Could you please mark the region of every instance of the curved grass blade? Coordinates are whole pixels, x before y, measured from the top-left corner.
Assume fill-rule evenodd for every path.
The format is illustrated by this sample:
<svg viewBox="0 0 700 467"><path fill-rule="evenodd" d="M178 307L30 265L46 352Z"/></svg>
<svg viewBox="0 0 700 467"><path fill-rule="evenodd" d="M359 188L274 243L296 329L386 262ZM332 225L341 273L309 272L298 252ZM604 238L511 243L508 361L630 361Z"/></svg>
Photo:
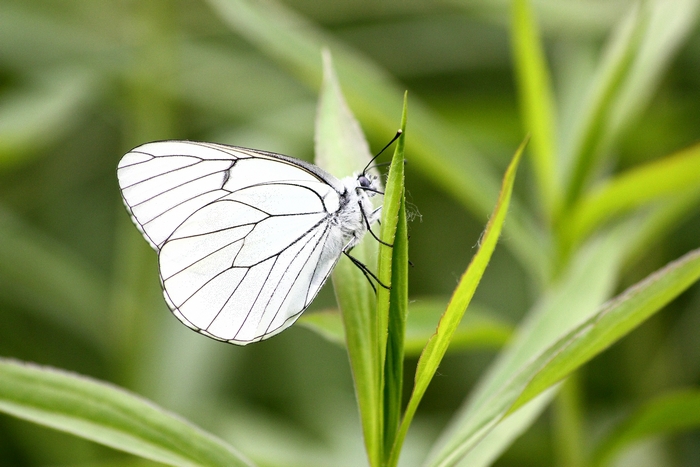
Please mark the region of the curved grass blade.
<svg viewBox="0 0 700 467"><path fill-rule="evenodd" d="M559 175L556 165L556 113L550 76L538 28L530 2L526 0L516 0L513 4L512 44L522 117L527 131L531 134L530 150L539 192L539 200L547 218L551 219L558 211L561 200L561 191Z"/></svg>
<svg viewBox="0 0 700 467"><path fill-rule="evenodd" d="M404 167L405 132L407 116L407 93L405 93L401 122L402 134L398 140L389 171L382 210L381 235L382 241L393 246L381 245L378 266L378 276L383 283L390 286L390 290L380 287L377 291L377 330L380 358L383 363L384 423L383 440L384 457L388 456L399 426L402 404L404 352L404 343L408 302L408 244L405 206Z"/></svg>
<svg viewBox="0 0 700 467"><path fill-rule="evenodd" d="M565 168L567 177L566 196L565 203L570 204L577 199L601 154L604 145L608 143L611 136L608 132L608 117L615 98L619 93L631 68L648 21L647 17L639 12L639 8L635 5L630 13L617 27L597 71L597 76L586 98L587 107L581 113L576 132L568 143L568 158L564 161L570 164Z"/></svg>
<svg viewBox="0 0 700 467"><path fill-rule="evenodd" d="M696 189L700 184L700 144L680 151L672 155L631 169L606 182L585 195L573 208L564 232L571 244L575 244L604 222L614 217L659 200L663 200L687 190Z"/></svg>
<svg viewBox="0 0 700 467"><path fill-rule="evenodd" d="M527 138L517 150L505 174L500 195L493 213L482 236L479 249L462 277L439 323L435 333L428 342L419 359L416 371L413 391L410 398L393 447L388 465L392 466L397 465L402 445L418 406L443 357L458 326L484 273L499 238L508 209L518 164L527 141Z"/></svg>
<svg viewBox="0 0 700 467"><path fill-rule="evenodd" d="M700 8L699 0L680 0L676 2L668 2L664 0L652 0L633 7L625 21L621 22L610 44L605 58L601 63L597 79L587 99L590 104L580 119L576 138L569 141L572 159L567 198L568 203L574 202L582 191L602 155L618 137L623 130L631 124L651 98L662 74L686 38L693 30Z"/></svg>
<svg viewBox="0 0 700 467"><path fill-rule="evenodd" d="M0 411L24 419L152 460L175 466L207 465L212 466L252 466L250 462L221 440L193 425L141 398L124 390L111 385L56 369L0 358Z"/></svg>

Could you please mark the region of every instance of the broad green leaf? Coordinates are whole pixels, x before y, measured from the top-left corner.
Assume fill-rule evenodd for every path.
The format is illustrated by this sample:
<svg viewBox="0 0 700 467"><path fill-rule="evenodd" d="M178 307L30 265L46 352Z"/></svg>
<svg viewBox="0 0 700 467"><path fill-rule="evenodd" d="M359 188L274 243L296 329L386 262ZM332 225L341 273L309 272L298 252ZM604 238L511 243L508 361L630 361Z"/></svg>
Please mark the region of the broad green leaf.
<svg viewBox="0 0 700 467"><path fill-rule="evenodd" d="M700 391L690 389L661 395L647 402L636 410L606 436L603 442L596 448L592 457L592 465L599 467L611 465L617 454L634 443L650 436L671 434L688 430L697 430L700 426Z"/></svg>
<svg viewBox="0 0 700 467"><path fill-rule="evenodd" d="M669 156L631 169L601 184L581 198L573 208L566 234L572 243L579 241L599 225L612 218L655 201L667 199L686 190L695 190L700 184L700 145L696 145Z"/></svg>
<svg viewBox="0 0 700 467"><path fill-rule="evenodd" d="M556 114L550 76L537 24L529 0L518 0L513 3L513 12L512 43L521 112L526 132L531 133L531 142L529 148L539 191L540 202L545 214L549 218L558 212L561 194L559 172L555 164L556 144Z"/></svg>
<svg viewBox="0 0 700 467"><path fill-rule="evenodd" d="M329 46L333 51L336 68L344 86L344 91L354 110L371 129L379 134L392 134L396 131L395 114L405 87L396 83L379 67L282 5L271 0L253 2L249 0L207 0L226 24L283 65L314 89L320 80L318 55L322 47ZM414 96L411 102L411 162L422 175L429 178L473 212L481 216L489 214L498 195L499 185L498 177L482 155L477 153L465 139L462 130L441 119ZM537 280L543 281L548 274L548 241L517 200L513 200L506 229L511 233L503 238L518 258Z"/></svg>
<svg viewBox="0 0 700 467"><path fill-rule="evenodd" d="M478 419L484 424L490 423L489 405L491 396L510 381L523 366L561 338L566 332L592 316L612 292L623 255L623 247L635 226L613 231L592 240L578 251L558 282L551 287L530 310L506 349L502 352L450 423L447 428L438 439L429 458L435 463L449 452L456 450L464 440L474 436L472 421ZM537 416L554 394L529 408L529 416L508 417L497 425L498 430L485 435L473 449L464 449L462 465L486 466L490 464L479 464L478 460L495 458L508 447L514 436L522 432ZM500 436L502 432L510 433L512 436Z"/></svg>
<svg viewBox="0 0 700 467"><path fill-rule="evenodd" d="M450 342L463 316L484 273L499 238L508 209L518 165L527 141L526 139L517 150L504 176L501 192L493 213L490 218L480 242L480 246L459 282L445 311L440 320L435 333L428 342L419 359L414 380L414 387L410 398L390 457L389 466L397 465L402 445L418 406L426 390L446 352Z"/></svg>
<svg viewBox="0 0 700 467"><path fill-rule="evenodd" d="M406 220L404 188L404 163L405 134L407 115L407 92L404 96L404 103L401 121L401 135L398 139L390 167L383 201L380 237L384 243L379 246L378 274L379 280L391 289L387 289L379 285L377 291L377 329L380 359L383 363L384 423L384 457L390 452L400 421L402 404L404 355L404 340L408 302L408 244Z"/></svg>
<svg viewBox="0 0 700 467"><path fill-rule="evenodd" d="M383 365L380 355L374 292L360 269L345 257L341 257L332 274L336 298L342 313L348 352L350 359L363 429L366 448L371 465L380 466L383 455L383 396L381 384ZM331 61L330 52L324 50L323 61L324 78L317 113L315 143L316 164L337 177L349 176L365 167L371 158L368 145L358 123L354 118L343 97ZM376 270L376 260L378 249L376 240L367 235L352 251L352 255L372 270Z"/></svg>
<svg viewBox="0 0 700 467"><path fill-rule="evenodd" d="M452 440L452 444L429 464L437 466L452 465L459 460L483 438L504 417L513 412L617 341L695 282L700 276L700 250L694 250L651 275L604 305L597 313L520 368L507 383L487 397L480 412L473 415L462 428L461 435Z"/></svg>
<svg viewBox="0 0 700 467"><path fill-rule="evenodd" d="M250 462L221 440L193 425L139 397L117 387L63 371L0 358L0 411L24 419L152 460L175 466L207 465L212 466L252 466Z"/></svg>

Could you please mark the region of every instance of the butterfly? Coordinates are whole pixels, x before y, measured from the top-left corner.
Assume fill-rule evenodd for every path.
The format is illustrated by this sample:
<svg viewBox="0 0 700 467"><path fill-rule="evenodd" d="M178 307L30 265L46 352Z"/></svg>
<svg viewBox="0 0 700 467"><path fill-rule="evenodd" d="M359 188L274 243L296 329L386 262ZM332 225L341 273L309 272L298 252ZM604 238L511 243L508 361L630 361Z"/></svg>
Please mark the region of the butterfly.
<svg viewBox="0 0 700 467"><path fill-rule="evenodd" d="M352 249L379 218L381 208L374 208L369 198L380 192L378 178L364 170L358 175L339 179L312 164L287 156L259 150L220 144L188 141L161 141L140 145L124 155L118 165L117 176L124 203L135 225L158 254L160 280L166 302L173 314L188 327L213 339L243 345L269 338L292 325L316 296L342 254ZM360 262L349 256L367 275L368 271Z"/></svg>

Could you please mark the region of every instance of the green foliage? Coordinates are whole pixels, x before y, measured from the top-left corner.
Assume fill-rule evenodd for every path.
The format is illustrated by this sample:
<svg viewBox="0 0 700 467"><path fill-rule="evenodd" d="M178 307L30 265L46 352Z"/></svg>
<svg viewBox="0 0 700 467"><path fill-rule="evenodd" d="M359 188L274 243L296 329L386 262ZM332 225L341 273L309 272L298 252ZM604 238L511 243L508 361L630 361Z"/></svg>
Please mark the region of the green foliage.
<svg viewBox="0 0 700 467"><path fill-rule="evenodd" d="M439 2L333 2L232 0L119 2L0 0L0 356L0 465L145 465L388 466L610 466L624 463L629 450L653 439L654 462L662 467L698 465L698 302L700 206L697 109L700 102L698 0L485 2L446 0ZM376 293L362 272L343 256L332 274L335 299L329 285L294 327L274 338L243 349L213 342L182 327L167 312L159 291L155 256L130 223L120 203L114 171L121 154L144 141L170 138L210 140L270 150L311 160L340 178L362 169L399 127L404 131L394 147L386 179L381 223L372 228L387 246L368 235L351 253L379 277Z"/></svg>

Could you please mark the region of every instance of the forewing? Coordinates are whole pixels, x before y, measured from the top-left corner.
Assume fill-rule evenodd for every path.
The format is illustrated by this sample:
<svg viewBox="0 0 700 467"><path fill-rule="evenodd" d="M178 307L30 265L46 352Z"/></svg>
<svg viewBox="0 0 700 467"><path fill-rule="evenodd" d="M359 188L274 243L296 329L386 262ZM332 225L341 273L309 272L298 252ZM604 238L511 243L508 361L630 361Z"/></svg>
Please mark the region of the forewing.
<svg viewBox="0 0 700 467"><path fill-rule="evenodd" d="M190 216L205 205L220 199L238 190L261 183L268 183L277 181L318 184L328 183L308 170L303 162L296 163L290 158L239 147L183 141L164 141L144 144L132 150L121 159L117 170L117 174L122 195L133 221L154 249L159 250L176 229Z"/></svg>

